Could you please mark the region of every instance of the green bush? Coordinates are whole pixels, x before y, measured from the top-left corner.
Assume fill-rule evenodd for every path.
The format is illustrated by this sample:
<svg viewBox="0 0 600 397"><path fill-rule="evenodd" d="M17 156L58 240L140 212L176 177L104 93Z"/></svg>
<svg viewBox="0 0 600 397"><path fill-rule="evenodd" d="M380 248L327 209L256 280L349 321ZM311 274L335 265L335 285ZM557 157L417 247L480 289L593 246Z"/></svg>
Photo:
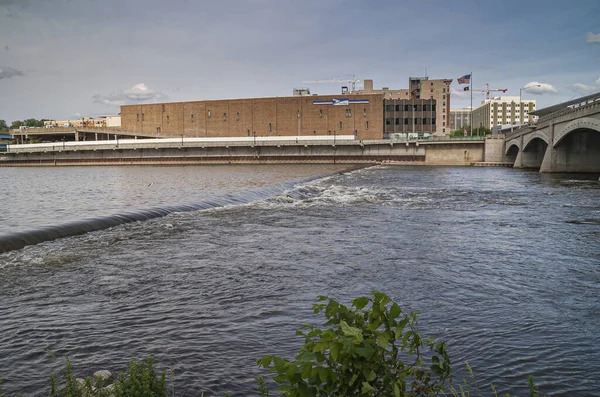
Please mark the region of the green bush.
<svg viewBox="0 0 600 397"><path fill-rule="evenodd" d="M351 307L347 307L328 297L320 296L313 306L315 313L324 313L326 320L323 330L307 324L296 333L306 339L294 361L270 355L257 359L259 367L269 368L282 396L297 397L320 396L412 396L435 395L444 389L444 385L451 375L450 360L443 342L423 339L418 331L416 313L403 313L400 307L384 293L373 291L373 297L360 297L353 300ZM263 390L261 395L268 395L268 391Z"/></svg>

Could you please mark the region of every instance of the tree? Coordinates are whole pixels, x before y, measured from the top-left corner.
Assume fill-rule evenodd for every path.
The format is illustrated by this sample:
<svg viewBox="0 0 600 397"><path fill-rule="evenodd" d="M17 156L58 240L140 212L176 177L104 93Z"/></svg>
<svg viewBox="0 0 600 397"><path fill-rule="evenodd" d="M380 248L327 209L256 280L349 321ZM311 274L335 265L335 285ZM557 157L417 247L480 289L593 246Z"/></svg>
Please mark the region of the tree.
<svg viewBox="0 0 600 397"><path fill-rule="evenodd" d="M27 119L24 121L24 125L28 127L43 127L43 121L35 119L36 118L29 118L31 119Z"/></svg>
<svg viewBox="0 0 600 397"><path fill-rule="evenodd" d="M24 126L23 122L19 120L14 120L11 125L11 129L19 129L23 124Z"/></svg>
<svg viewBox="0 0 600 397"><path fill-rule="evenodd" d="M487 128L483 127L474 128L471 134L471 130L470 126L465 126L462 128L460 128L451 132L450 135L452 137L461 137L465 136L464 131L467 130L467 136L472 136L470 135L478 136L482 135L484 136L490 134L491 134L491 130Z"/></svg>
<svg viewBox="0 0 600 397"><path fill-rule="evenodd" d="M8 131L8 125L7 125L5 120L0 119L0 131Z"/></svg>
<svg viewBox="0 0 600 397"><path fill-rule="evenodd" d="M435 395L443 390L445 381L451 377L450 360L443 341L425 340L418 331L415 313L406 314L384 293L373 291L373 297L360 297L352 300L352 307L347 307L328 297L321 296L313 306L315 313L323 313L326 319L324 331L308 324L296 333L304 337L305 341L294 361L274 356L264 356L256 362L265 368L271 367L270 371L275 373L273 380L278 383L281 394L289 397L328 396L426 396Z"/></svg>

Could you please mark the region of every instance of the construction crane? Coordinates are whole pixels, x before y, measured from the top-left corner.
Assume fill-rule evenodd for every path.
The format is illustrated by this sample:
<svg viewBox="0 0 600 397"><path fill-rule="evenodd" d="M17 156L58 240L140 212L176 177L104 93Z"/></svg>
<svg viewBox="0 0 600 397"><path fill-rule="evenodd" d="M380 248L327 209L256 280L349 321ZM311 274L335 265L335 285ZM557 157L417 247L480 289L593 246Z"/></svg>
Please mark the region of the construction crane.
<svg viewBox="0 0 600 397"><path fill-rule="evenodd" d="M355 85L356 83L360 83L363 81L356 79L356 74L352 74L352 78L336 78L319 80L303 81L302 80L302 84L314 84L335 83L351 83L352 85L352 92L356 91L355 90Z"/></svg>
<svg viewBox="0 0 600 397"><path fill-rule="evenodd" d="M486 88L484 89L473 89L470 91L480 93L485 93L487 101L488 100L490 99L490 93L493 92L499 92L506 93L508 89L490 89L489 87L489 83L485 83ZM466 87L462 90L452 90L452 92L458 92L469 91L469 87Z"/></svg>

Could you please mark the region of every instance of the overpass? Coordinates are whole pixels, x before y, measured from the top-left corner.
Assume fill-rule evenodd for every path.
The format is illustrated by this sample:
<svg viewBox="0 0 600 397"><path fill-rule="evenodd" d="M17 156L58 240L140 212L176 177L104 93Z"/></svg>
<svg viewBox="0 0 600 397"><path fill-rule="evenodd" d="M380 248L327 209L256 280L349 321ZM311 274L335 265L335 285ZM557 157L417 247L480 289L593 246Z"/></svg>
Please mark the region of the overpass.
<svg viewBox="0 0 600 397"><path fill-rule="evenodd" d="M543 109L531 113L540 117L536 124L523 127L512 132L507 133L505 137L505 161L513 162L515 168L531 168L538 169L542 172L600 172L600 92L579 98Z"/></svg>

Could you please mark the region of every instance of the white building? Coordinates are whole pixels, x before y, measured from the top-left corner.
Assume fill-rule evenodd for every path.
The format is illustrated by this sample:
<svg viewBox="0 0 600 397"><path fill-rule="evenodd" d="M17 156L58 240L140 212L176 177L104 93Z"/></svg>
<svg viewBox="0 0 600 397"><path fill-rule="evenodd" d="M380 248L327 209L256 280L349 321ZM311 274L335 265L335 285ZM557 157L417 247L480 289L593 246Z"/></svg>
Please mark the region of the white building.
<svg viewBox="0 0 600 397"><path fill-rule="evenodd" d="M105 122L105 126L108 127L121 127L121 118L120 113L119 115L115 115L99 116L99 118L104 120Z"/></svg>
<svg viewBox="0 0 600 397"><path fill-rule="evenodd" d="M462 129L470 125L471 108L461 108L459 109L450 109L450 122L451 132L458 129Z"/></svg>
<svg viewBox="0 0 600 397"><path fill-rule="evenodd" d="M500 96L490 99L486 99L477 107L473 111L473 128L483 127L491 129L500 125L519 125L533 123L537 117L528 114L536 109L536 100L520 100L519 96Z"/></svg>

